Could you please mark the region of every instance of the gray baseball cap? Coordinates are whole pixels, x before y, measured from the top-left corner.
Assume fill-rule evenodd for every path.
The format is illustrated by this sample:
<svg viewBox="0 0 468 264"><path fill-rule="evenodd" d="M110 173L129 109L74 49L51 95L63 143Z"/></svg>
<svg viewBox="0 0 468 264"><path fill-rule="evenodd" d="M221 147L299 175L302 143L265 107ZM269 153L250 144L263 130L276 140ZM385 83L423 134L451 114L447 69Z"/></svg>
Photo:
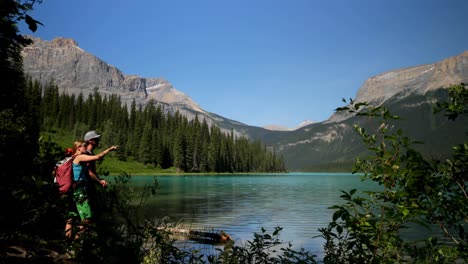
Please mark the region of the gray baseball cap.
<svg viewBox="0 0 468 264"><path fill-rule="evenodd" d="M86 133L84 137L85 142L86 141L90 141L89 140L98 138L102 135L97 134L96 131L90 131Z"/></svg>

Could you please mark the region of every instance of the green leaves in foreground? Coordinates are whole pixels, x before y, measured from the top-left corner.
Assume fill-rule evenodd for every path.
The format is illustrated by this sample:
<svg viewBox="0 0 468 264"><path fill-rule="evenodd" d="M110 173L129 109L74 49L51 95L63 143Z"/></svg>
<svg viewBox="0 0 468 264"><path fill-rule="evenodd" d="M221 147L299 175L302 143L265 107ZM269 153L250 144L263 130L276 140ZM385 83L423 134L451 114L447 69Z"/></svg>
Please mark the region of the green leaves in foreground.
<svg viewBox="0 0 468 264"><path fill-rule="evenodd" d="M354 171L364 173L363 180L370 180L381 186L381 190L359 194L354 189L349 192L343 191L341 197L345 204L330 207L335 210L332 220L327 227L320 229L321 237L326 239L324 263L400 263L405 262L424 263L436 261L438 263L451 263L468 260L468 235L466 230L468 218L468 193L466 184L468 180L468 146L466 142L453 147L452 158L437 161L429 160L412 147L418 143L405 136L402 130L390 126L390 120L400 119L383 106L374 107L364 103L357 103L351 100L350 105L336 110L347 111L358 116L366 116L377 122L376 130L372 133L355 124L355 129L373 155L365 159L356 159ZM466 86L462 84L449 87L449 102L437 103L436 112L445 111L445 115L452 120L467 112L468 94ZM428 229L416 240L404 239L402 235L405 229L418 226Z"/></svg>

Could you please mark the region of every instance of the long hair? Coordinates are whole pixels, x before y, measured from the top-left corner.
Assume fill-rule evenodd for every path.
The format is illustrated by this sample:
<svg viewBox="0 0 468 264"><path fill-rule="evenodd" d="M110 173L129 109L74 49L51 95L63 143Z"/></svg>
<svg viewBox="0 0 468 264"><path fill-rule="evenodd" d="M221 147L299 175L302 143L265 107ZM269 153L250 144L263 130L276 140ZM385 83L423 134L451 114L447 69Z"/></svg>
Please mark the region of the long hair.
<svg viewBox="0 0 468 264"><path fill-rule="evenodd" d="M84 141L78 140L79 141L75 141L73 144L73 146L75 154L76 154L80 146L85 145L85 142Z"/></svg>

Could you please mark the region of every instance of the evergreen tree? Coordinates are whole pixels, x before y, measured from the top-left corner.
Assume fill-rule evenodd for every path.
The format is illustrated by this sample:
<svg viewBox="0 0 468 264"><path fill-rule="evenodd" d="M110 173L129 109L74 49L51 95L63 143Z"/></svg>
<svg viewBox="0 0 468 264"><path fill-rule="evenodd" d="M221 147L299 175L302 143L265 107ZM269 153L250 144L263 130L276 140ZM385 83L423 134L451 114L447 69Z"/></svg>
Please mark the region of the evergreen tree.
<svg viewBox="0 0 468 264"><path fill-rule="evenodd" d="M155 167L160 166L158 167L162 167L163 160L162 159L162 143L160 139L160 134L158 131L158 129L154 129L150 132L152 133L151 141L152 139L151 146L152 144L151 160Z"/></svg>
<svg viewBox="0 0 468 264"><path fill-rule="evenodd" d="M133 136L132 140L131 145L127 146L131 149L131 153L139 160L138 157L142 134L144 126L144 117L141 104L139 105L136 113L134 127L132 127L133 132Z"/></svg>
<svg viewBox="0 0 468 264"><path fill-rule="evenodd" d="M37 121L33 120L39 116L37 111L40 100L37 96L38 92L33 84L28 88L23 72L21 49L32 41L19 34L17 23L24 20L32 31L36 31L39 22L26 14L32 7L35 1L22 2L11 0L1 0L0 5L0 76L2 76L2 85L0 92L0 161L2 184L0 184L0 211L4 214L0 214L0 236L2 240L14 236L22 237L16 232L21 228L34 221L33 209L30 205L36 201L29 199L31 195L26 186L34 186L36 180L32 176L35 158L38 152L38 145L39 125ZM21 160L21 166L11 166L17 163ZM31 94L26 94L28 89Z"/></svg>
<svg viewBox="0 0 468 264"><path fill-rule="evenodd" d="M173 161L174 165L178 171L182 170L183 172L185 168L185 141L182 129L178 129L175 135L173 149Z"/></svg>
<svg viewBox="0 0 468 264"><path fill-rule="evenodd" d="M76 99L75 107L76 117L75 122L78 123L84 123L86 114L85 111L83 94L81 92Z"/></svg>
<svg viewBox="0 0 468 264"><path fill-rule="evenodd" d="M201 125L198 119L198 116L195 116L194 120L192 122L192 132L191 136L192 148L192 160L191 169L189 170L196 172L200 171L200 163L202 151L201 150L202 141L201 140Z"/></svg>
<svg viewBox="0 0 468 264"><path fill-rule="evenodd" d="M151 163L153 158L151 157L153 156L152 143L153 142L152 137L153 133L151 131L151 125L150 123L146 123L143 130L139 147L139 161L145 164L147 164Z"/></svg>
<svg viewBox="0 0 468 264"><path fill-rule="evenodd" d="M207 125L206 119L203 119L203 121L201 125L200 140L200 154L199 163L200 171L203 172L207 172L209 171L208 160L208 153L209 139L210 137L208 123Z"/></svg>

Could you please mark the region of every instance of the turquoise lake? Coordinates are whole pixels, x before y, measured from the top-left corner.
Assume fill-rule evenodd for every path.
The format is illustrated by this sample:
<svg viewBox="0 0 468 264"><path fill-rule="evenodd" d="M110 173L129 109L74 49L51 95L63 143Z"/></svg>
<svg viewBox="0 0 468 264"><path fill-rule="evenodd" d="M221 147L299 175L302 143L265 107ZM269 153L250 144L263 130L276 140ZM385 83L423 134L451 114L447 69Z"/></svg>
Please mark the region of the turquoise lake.
<svg viewBox="0 0 468 264"><path fill-rule="evenodd" d="M303 248L317 255L321 255L323 240L314 237L320 234L318 228L325 227L331 220L333 211L327 208L333 205L342 203L340 190L349 190L355 188L361 190L375 189L375 185L362 181L360 176L347 173L291 173L287 174L255 175L233 175L157 176L160 188L157 194L149 199L145 207L145 211L149 216L157 218L169 217L171 222L180 224L182 228L223 230L232 236L236 243L242 243L253 238L253 233L261 231L262 227L272 233L275 227L279 226L283 228L280 236L281 240L292 243L295 249ZM134 176L131 183L136 187L152 183L154 177ZM185 240L183 246L187 248L197 247L197 243Z"/></svg>

